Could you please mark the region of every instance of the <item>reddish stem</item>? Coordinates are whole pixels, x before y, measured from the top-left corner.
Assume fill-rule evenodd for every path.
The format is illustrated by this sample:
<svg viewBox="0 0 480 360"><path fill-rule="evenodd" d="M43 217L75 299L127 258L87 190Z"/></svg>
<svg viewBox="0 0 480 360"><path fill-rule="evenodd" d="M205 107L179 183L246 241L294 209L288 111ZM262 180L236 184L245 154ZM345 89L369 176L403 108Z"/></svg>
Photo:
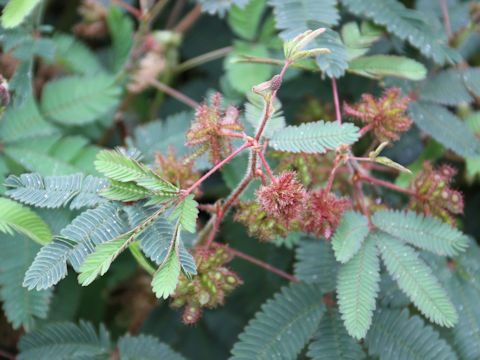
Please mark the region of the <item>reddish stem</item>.
<svg viewBox="0 0 480 360"><path fill-rule="evenodd" d="M210 247L214 240L215 236L217 233L220 227L221 222L224 214L223 213L218 204L218 210L217 212L215 221L214 226L212 230L209 235L207 240L205 246L207 249L210 248Z"/></svg>
<svg viewBox="0 0 480 360"><path fill-rule="evenodd" d="M342 122L340 107L338 92L336 81L335 77L332 77L331 80L332 84L334 101L336 113L337 120L341 126Z"/></svg>
<svg viewBox="0 0 480 360"><path fill-rule="evenodd" d="M360 181L357 181L356 184L357 185L360 202L361 207L364 214L367 218L369 225L370 228L373 232L374 228L371 222L370 215L370 214L366 206L365 197L363 190L362 185Z"/></svg>
<svg viewBox="0 0 480 360"><path fill-rule="evenodd" d="M255 264L268 270L293 282L298 283L299 281L297 278L273 266L258 259L241 252L237 250L230 248L228 248L228 251L237 257L238 257Z"/></svg>
<svg viewBox="0 0 480 360"><path fill-rule="evenodd" d="M271 169L262 152L263 151L258 151L258 153L263 164L272 182L277 185L278 183L278 182L274 176Z"/></svg>
<svg viewBox="0 0 480 360"><path fill-rule="evenodd" d="M223 129L223 130L220 131L219 135L227 136L232 137L246 139L247 136L244 134L237 133L232 131Z"/></svg>
<svg viewBox="0 0 480 360"><path fill-rule="evenodd" d="M360 129L359 133L361 137L362 136L367 132L373 128L374 124L373 122L369 124L361 129Z"/></svg>
<svg viewBox="0 0 480 360"><path fill-rule="evenodd" d="M15 356L5 351L0 349L0 356L1 356L7 359L11 360L15 360L16 358Z"/></svg>
<svg viewBox="0 0 480 360"><path fill-rule="evenodd" d="M273 103L275 99L278 89L274 90L269 100L266 105L265 109L265 113L260 126L255 137L256 140L259 141L268 120L270 116L269 114L270 112L270 107L273 106ZM279 75L281 80L282 79L283 79L284 74L288 67L291 63L290 61L285 61L285 63Z"/></svg>
<svg viewBox="0 0 480 360"><path fill-rule="evenodd" d="M444 23L445 28L449 41L452 37L452 33L449 16L448 8L446 0L439 0L441 1L441 5Z"/></svg>
<svg viewBox="0 0 480 360"><path fill-rule="evenodd" d="M201 5L196 5L179 23L179 24L175 26L174 31L182 33L186 32L196 21L201 15L202 13L202 9Z"/></svg>
<svg viewBox="0 0 480 360"><path fill-rule="evenodd" d="M227 163L235 156L243 150L248 147L252 146L251 142L246 142L240 147L229 155L224 159L217 164L203 176L198 180L189 188L186 190L182 190L183 195L185 196L189 194L204 181L215 172Z"/></svg>
<svg viewBox="0 0 480 360"><path fill-rule="evenodd" d="M133 15L139 20L141 19L142 15L141 11L131 5L127 3L122 0L111 0L111 2L112 2L123 8L129 12Z"/></svg>
<svg viewBox="0 0 480 360"><path fill-rule="evenodd" d="M149 81L153 86L169 95L183 103L195 109L200 106L200 104L194 100L180 92L172 88L165 84L160 82L155 79L153 79Z"/></svg>
<svg viewBox="0 0 480 360"><path fill-rule="evenodd" d="M415 196L417 195L415 191L401 187L385 181L371 177L367 175L362 174L358 174L359 179L372 183L374 183L382 186L411 196Z"/></svg>
<svg viewBox="0 0 480 360"><path fill-rule="evenodd" d="M333 167L330 173L326 189L326 190L327 195L330 191L333 183L334 176L339 165L340 161L340 157L338 156L337 156L333 165Z"/></svg>

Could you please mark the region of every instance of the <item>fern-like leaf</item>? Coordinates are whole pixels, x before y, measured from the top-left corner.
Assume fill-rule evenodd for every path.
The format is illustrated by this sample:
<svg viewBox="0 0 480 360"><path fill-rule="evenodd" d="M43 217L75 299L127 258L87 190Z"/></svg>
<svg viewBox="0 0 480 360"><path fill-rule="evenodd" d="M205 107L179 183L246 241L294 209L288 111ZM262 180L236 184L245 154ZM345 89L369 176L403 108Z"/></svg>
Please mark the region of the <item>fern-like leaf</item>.
<svg viewBox="0 0 480 360"><path fill-rule="evenodd" d="M339 225L332 239L332 245L337 261L344 263L348 262L358 251L370 231L367 219L360 213L352 211L347 211L343 215Z"/></svg>
<svg viewBox="0 0 480 360"><path fill-rule="evenodd" d="M139 200L154 194L149 190L139 186L134 182L122 182L114 180L110 180L109 186L104 189L101 193L102 196L110 200L122 201L126 202Z"/></svg>
<svg viewBox="0 0 480 360"><path fill-rule="evenodd" d="M422 249L432 252L441 256L454 256L464 251L468 246L469 242L468 238L455 228L447 224L436 218L413 212L404 212L384 210L379 210L372 217L372 223L381 230L403 241Z"/></svg>
<svg viewBox="0 0 480 360"><path fill-rule="evenodd" d="M132 237L130 236L122 236L120 237L100 244L95 248L94 252L89 254L79 269L80 273L78 277L78 280L81 285L86 286L93 282L97 276L102 276L107 272L115 258L127 247Z"/></svg>
<svg viewBox="0 0 480 360"><path fill-rule="evenodd" d="M423 14L415 10L408 9L400 2L396 0L374 0L367 2L360 0L340 0L352 13L363 16L365 16L370 19L375 23L386 27L389 32L394 34L403 40L407 40L411 45L415 47L427 57L431 58L437 63L443 65L447 63L456 63L461 61L461 57L458 52L449 47L444 39L440 38L438 33L432 28L424 18Z"/></svg>
<svg viewBox="0 0 480 360"><path fill-rule="evenodd" d="M448 297L446 292L432 273L431 269L421 260L416 252L409 246L385 233L380 232L376 232L374 236L376 241L384 263L388 271L396 280L400 288L429 320L442 326L451 327L455 325L458 321L458 316L454 307Z"/></svg>
<svg viewBox="0 0 480 360"><path fill-rule="evenodd" d="M262 19L262 15L265 10L266 0L255 0L249 2L243 9L236 6L232 7L228 14L228 23L235 34L249 41L254 41L258 35L258 27Z"/></svg>
<svg viewBox="0 0 480 360"><path fill-rule="evenodd" d="M43 178L40 174L33 173L31 174L23 174L19 176L11 175L6 179L5 184L10 189L5 193L16 200L26 204L38 207L51 208L58 208L64 206L70 202L70 209L78 209L85 206L92 207L106 201L99 196L99 192L104 189L108 182L104 179L94 177L90 175L85 178L80 174L63 176L47 177Z"/></svg>
<svg viewBox="0 0 480 360"><path fill-rule="evenodd" d="M232 359L244 360L257 359L295 359L314 333L325 311L322 294L317 286L301 283L291 285L283 288L262 306L261 311L257 313L239 336L240 341L235 344L232 350Z"/></svg>
<svg viewBox="0 0 480 360"><path fill-rule="evenodd" d="M457 154L466 158L476 156L480 151L479 141L468 127L455 115L443 107L435 104L420 102L412 102L409 107L409 111L412 118L415 122L417 126L443 145L457 153Z"/></svg>
<svg viewBox="0 0 480 360"><path fill-rule="evenodd" d="M320 241L316 240L302 240L296 250L296 261L294 265L294 274L300 280L308 283L317 284L323 293L327 293L335 290L338 267L333 251L329 243L325 241Z"/></svg>
<svg viewBox="0 0 480 360"><path fill-rule="evenodd" d="M174 237L176 238L172 241L166 258L154 275L152 281L152 288L158 298L167 299L174 292L177 285L181 266L177 252L175 248L177 243L176 237L181 233L177 225Z"/></svg>
<svg viewBox="0 0 480 360"><path fill-rule="evenodd" d="M111 203L105 203L94 209L88 210L84 212L75 218L72 223L61 231L61 236L76 243L68 258L75 270L78 271L83 263L87 255L93 252L96 246L102 243L109 241L118 237L126 232L125 222L119 217L120 205ZM38 259L40 262L42 259Z"/></svg>
<svg viewBox="0 0 480 360"><path fill-rule="evenodd" d="M10 0L7 5L4 9L2 14L1 21L2 27L7 28L12 28L17 26L23 22L23 21L31 12L42 0Z"/></svg>
<svg viewBox="0 0 480 360"><path fill-rule="evenodd" d="M426 326L421 318L417 316L409 317L409 313L406 309L402 311L394 309L378 309L375 314L372 327L365 340L370 355L377 356L382 360L402 360L406 359L431 360L456 360L457 358L450 346L444 340L439 338L439 334L430 326Z"/></svg>
<svg viewBox="0 0 480 360"><path fill-rule="evenodd" d="M379 78L387 76L393 76L414 81L418 81L424 79L427 73L427 70L423 64L411 59L405 57L389 55L374 55L372 56L360 57L349 62L349 66L348 71L359 75L368 77Z"/></svg>
<svg viewBox="0 0 480 360"><path fill-rule="evenodd" d="M29 96L23 103L21 106L11 106L4 115L1 123L0 124L0 138L3 142L8 144L17 142L18 141L35 137L52 135L58 133L58 129L44 120L39 111L33 96Z"/></svg>
<svg viewBox="0 0 480 360"><path fill-rule="evenodd" d="M160 342L156 337L145 335L132 336L128 334L118 340L118 348L121 360L151 360L159 358L163 360L184 360L184 357L174 351L166 344Z"/></svg>
<svg viewBox="0 0 480 360"><path fill-rule="evenodd" d="M116 106L120 97L121 89L115 83L115 78L108 75L97 75L93 77L67 77L53 82L49 82L44 88L42 96L42 110L48 117L63 125L69 126L86 124L94 121Z"/></svg>
<svg viewBox="0 0 480 360"><path fill-rule="evenodd" d="M18 360L58 360L65 359L80 360L106 358L111 350L110 335L102 324L100 327L99 335L92 324L84 321L80 321L79 325L72 323L54 323L46 325L27 334L22 337L18 345L20 352L18 356Z"/></svg>
<svg viewBox="0 0 480 360"><path fill-rule="evenodd" d="M344 321L346 329L350 335L358 339L364 338L371 324L377 294L379 290L380 272L380 265L377 251L374 239L370 235L365 241L359 252L348 262L340 266L338 274L337 289L337 294L340 312Z"/></svg>
<svg viewBox="0 0 480 360"><path fill-rule="evenodd" d="M194 199L194 195L188 195L178 204L172 213L169 219L172 221L178 218L181 225L183 229L194 234L196 230L196 222L198 215L198 203Z"/></svg>
<svg viewBox="0 0 480 360"><path fill-rule="evenodd" d="M36 319L45 319L48 313L52 292L51 290L41 291L29 291L21 285L24 274L40 247L24 236L16 234L14 237L3 236L0 240L0 299L3 304L3 310L8 320L12 325L15 330L22 326L28 331L35 327Z"/></svg>
<svg viewBox="0 0 480 360"><path fill-rule="evenodd" d="M22 285L30 290L34 289L39 290L48 289L57 283L67 275L67 267L66 262L69 255L74 247L74 243L61 239L54 239L44 246L36 255L35 259L26 272Z"/></svg>
<svg viewBox="0 0 480 360"><path fill-rule="evenodd" d="M0 231L12 235L14 230L25 235L41 245L48 243L51 239L52 235L47 225L39 216L29 209L11 200L4 198L0 198Z"/></svg>
<svg viewBox="0 0 480 360"><path fill-rule="evenodd" d="M107 177L116 181L123 182L127 182L134 181L140 186L160 194L174 193L178 191L176 187L160 177L135 159L124 154L114 151L104 150L99 153L95 162L96 169Z"/></svg>
<svg viewBox="0 0 480 360"><path fill-rule="evenodd" d="M310 123L304 123L299 126L289 126L274 133L270 144L275 150L292 152L296 153L300 152L307 153L324 153L328 150L332 150L337 148L343 144L353 144L359 137L358 128L350 123L345 123L340 125L336 122L330 122L326 123L321 121Z"/></svg>
<svg viewBox="0 0 480 360"><path fill-rule="evenodd" d="M365 358L365 354L362 348L346 331L337 309L333 307L328 307L319 325L312 342L310 343L307 355L313 360L360 360Z"/></svg>
<svg viewBox="0 0 480 360"><path fill-rule="evenodd" d="M423 101L430 101L441 104L448 105L456 105L464 102L471 103L473 99L465 87L461 75L457 69L448 69L437 74L426 82L419 92L419 99Z"/></svg>
<svg viewBox="0 0 480 360"><path fill-rule="evenodd" d="M247 94L248 101L245 105L245 118L256 130L258 127L261 123L263 116L265 104L264 105L265 100L260 95L253 93ZM286 124L285 118L281 109L282 107L281 103L276 97L273 103L274 113L270 117L263 131L262 135L269 139L277 130L285 128Z"/></svg>

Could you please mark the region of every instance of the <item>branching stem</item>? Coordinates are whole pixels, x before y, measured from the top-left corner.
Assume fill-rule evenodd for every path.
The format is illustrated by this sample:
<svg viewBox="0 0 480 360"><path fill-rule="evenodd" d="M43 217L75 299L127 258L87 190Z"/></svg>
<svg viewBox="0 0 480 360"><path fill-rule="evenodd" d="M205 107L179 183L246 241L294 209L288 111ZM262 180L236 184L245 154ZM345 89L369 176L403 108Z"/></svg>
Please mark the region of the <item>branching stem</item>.
<svg viewBox="0 0 480 360"><path fill-rule="evenodd" d="M415 191L398 186L383 180L377 179L364 174L358 174L359 179L360 179L364 181L377 184L387 188L389 188L398 192L404 193L411 196L415 196L417 195Z"/></svg>
<svg viewBox="0 0 480 360"><path fill-rule="evenodd" d="M200 104L194 100L182 93L178 91L163 83L162 83L155 79L153 79L149 81L151 85L164 92L183 103L195 109L200 106Z"/></svg>
<svg viewBox="0 0 480 360"><path fill-rule="evenodd" d="M331 78L333 93L334 101L336 114L337 120L340 125L342 124L342 120L340 106L338 92L335 76Z"/></svg>

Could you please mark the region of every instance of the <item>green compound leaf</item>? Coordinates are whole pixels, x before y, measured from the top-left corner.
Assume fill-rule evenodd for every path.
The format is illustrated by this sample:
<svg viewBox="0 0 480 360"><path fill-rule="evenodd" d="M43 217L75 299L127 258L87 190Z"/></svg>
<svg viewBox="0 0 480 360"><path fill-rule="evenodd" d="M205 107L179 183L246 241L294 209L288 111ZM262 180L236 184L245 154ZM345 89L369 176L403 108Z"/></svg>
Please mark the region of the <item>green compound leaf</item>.
<svg viewBox="0 0 480 360"><path fill-rule="evenodd" d="M39 216L29 209L11 200L4 198L0 198L0 231L7 234L13 235L15 231L25 235L34 241L42 245L48 243L52 237L51 233L46 223Z"/></svg>
<svg viewBox="0 0 480 360"><path fill-rule="evenodd" d="M445 108L437 104L422 102L412 102L409 107L410 115L418 127L447 148L452 150L459 155L466 158L478 155L480 147L479 142L473 133L462 120Z"/></svg>
<svg viewBox="0 0 480 360"><path fill-rule="evenodd" d="M367 239L358 253L348 262L340 266L338 275L337 288L337 294L340 312L344 321L346 329L351 336L357 339L362 339L366 334L372 322L372 318L375 307L376 298L379 290L380 274L380 264L374 239L370 235Z"/></svg>
<svg viewBox="0 0 480 360"><path fill-rule="evenodd" d="M80 273L78 277L78 280L81 285L86 286L93 282L97 276L103 276L108 270L111 264L128 245L131 240L131 237L127 235L99 244L95 249L93 253L88 254L85 260L79 269Z"/></svg>
<svg viewBox="0 0 480 360"><path fill-rule="evenodd" d="M322 294L317 286L301 283L299 284L292 284L288 287L284 287L262 306L261 311L255 314L255 318L251 320L239 336L239 340L232 349L232 360L249 359L295 359L316 330L325 310Z"/></svg>
<svg viewBox="0 0 480 360"><path fill-rule="evenodd" d="M171 245L170 250L163 264L161 264L159 268L153 277L152 282L152 288L158 298L167 299L174 292L177 285L180 273L181 265L175 247L176 240L173 240ZM177 228L175 236L179 236L180 232Z"/></svg>
<svg viewBox="0 0 480 360"><path fill-rule="evenodd" d="M126 202L139 200L144 198L155 194L151 191L139 186L134 182L122 182L109 179L110 183L101 193L102 196L110 200L122 201Z"/></svg>
<svg viewBox="0 0 480 360"><path fill-rule="evenodd" d="M289 126L274 133L272 138L270 144L275 150L292 152L297 153L301 152L306 153L324 153L328 150L332 150L337 148L343 144L349 145L354 143L359 137L358 128L350 123L345 123L340 125L336 122L331 122L317 121L319 122L304 123L299 126Z"/></svg>
<svg viewBox="0 0 480 360"><path fill-rule="evenodd" d="M171 349L168 345L160 342L156 337L142 334L135 336L128 334L119 339L118 344L118 348L121 360L152 360L160 357L163 360L185 360L185 358Z"/></svg>
<svg viewBox="0 0 480 360"><path fill-rule="evenodd" d="M47 83L43 91L42 98L42 109L44 114L60 124L69 126L78 125L83 125L94 121L115 107L120 100L121 88L115 84L115 78L108 75L97 75L89 77L80 77L76 76L66 77L56 81Z"/></svg>
<svg viewBox="0 0 480 360"><path fill-rule="evenodd" d="M80 174L61 176L51 176L43 177L39 174L35 173L23 174L19 176L11 175L5 180L5 185L8 189L5 194L16 200L28 205L45 208L57 208L65 206L70 202L70 209L78 209L86 206L92 207L106 201L99 196L100 191L104 189L107 184L107 180L101 178L97 178L90 175L85 178Z"/></svg>
<svg viewBox="0 0 480 360"><path fill-rule="evenodd" d="M307 355L313 360L359 360L364 359L366 355L361 347L346 331L337 309L333 307L328 307L321 321L313 339L309 346Z"/></svg>
<svg viewBox="0 0 480 360"><path fill-rule="evenodd" d="M446 223L436 218L413 212L404 212L384 210L376 211L372 218L372 223L379 229L393 236L398 239L425 250L432 252L441 256L453 256L465 251L469 244L468 238L455 228Z"/></svg>
<svg viewBox="0 0 480 360"><path fill-rule="evenodd" d="M400 56L382 55L371 56L361 57L350 61L348 71L360 75L368 77L379 78L386 76L391 76L398 77L414 81L418 81L426 78L427 70L424 65L412 59Z"/></svg>
<svg viewBox="0 0 480 360"><path fill-rule="evenodd" d="M360 213L352 211L347 211L343 215L339 225L332 239L332 245L337 261L344 263L348 262L359 250L364 240L367 236L370 230L369 228L368 221L365 216Z"/></svg>
<svg viewBox="0 0 480 360"><path fill-rule="evenodd" d="M448 297L446 292L432 273L431 269L421 260L416 252L409 246L404 244L400 241L385 233L380 232L376 232L374 236L376 242L384 263L389 273L397 282L400 288L426 317L433 322L439 325L447 327L453 327L458 321L458 316L454 307Z"/></svg>
<svg viewBox="0 0 480 360"><path fill-rule="evenodd" d="M80 321L79 325L73 323L67 322L48 324L23 336L19 343L20 354L17 358L20 360L39 360L74 359L98 359L107 358L111 350L110 335L102 324L100 327L99 335L91 323Z"/></svg>
<svg viewBox="0 0 480 360"><path fill-rule="evenodd" d="M42 0L10 0L4 9L2 15L1 19L1 23L2 27L7 28L12 28L20 25L23 21L31 12Z"/></svg>
<svg viewBox="0 0 480 360"><path fill-rule="evenodd" d="M258 27L262 18L262 15L265 10L266 0L252 0L243 8L233 5L228 14L228 23L235 34L247 40L253 41L258 35Z"/></svg>
<svg viewBox="0 0 480 360"><path fill-rule="evenodd" d="M184 230L192 233L196 233L196 222L199 212L198 207L198 203L194 199L194 195L188 195L178 204L170 216L169 220L172 221L178 218L181 225Z"/></svg>
<svg viewBox="0 0 480 360"><path fill-rule="evenodd" d="M424 321L418 316L409 317L409 313L407 309L403 310L378 309L375 314L372 327L367 336L365 342L369 350L369 354L373 356L378 356L380 360L402 360L406 359L427 360L456 360L457 356L450 347L431 326L425 326Z"/></svg>
<svg viewBox="0 0 480 360"><path fill-rule="evenodd" d="M129 182L133 181L142 187L162 195L168 192L173 193L178 192L177 188L159 176L135 159L117 151L103 150L97 156L95 163L96 169L110 179L122 182Z"/></svg>
<svg viewBox="0 0 480 360"><path fill-rule="evenodd" d="M425 101L430 101L445 105L457 105L465 102L470 104L473 100L466 88L460 73L457 69L448 69L438 73L430 79L427 80L425 84L421 89L419 93L419 99Z"/></svg>

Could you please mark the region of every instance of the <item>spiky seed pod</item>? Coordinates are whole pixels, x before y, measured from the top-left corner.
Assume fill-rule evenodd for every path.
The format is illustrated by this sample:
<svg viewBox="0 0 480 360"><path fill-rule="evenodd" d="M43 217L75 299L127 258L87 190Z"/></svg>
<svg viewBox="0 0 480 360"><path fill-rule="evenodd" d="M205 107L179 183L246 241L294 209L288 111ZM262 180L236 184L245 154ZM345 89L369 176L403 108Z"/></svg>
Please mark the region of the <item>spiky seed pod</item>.
<svg viewBox="0 0 480 360"><path fill-rule="evenodd" d="M237 108L231 105L224 111L221 107L221 95L217 93L212 96L211 103L213 104L210 106L204 103L197 108L195 118L186 134L186 146L196 146L205 150L202 152L209 151L211 161L215 164L221 161L222 158L229 155L232 151L231 139L222 132L225 131L243 131L243 126L238 122L239 118L239 112Z"/></svg>
<svg viewBox="0 0 480 360"><path fill-rule="evenodd" d="M362 94L363 101L351 106L344 102L344 112L349 116L360 119L366 125L372 124L373 133L378 140L382 142L398 139L400 134L408 130L413 121L405 113L409 103L411 102L411 98L407 97L402 97L398 88L388 88L380 99L375 99L371 94Z"/></svg>
<svg viewBox="0 0 480 360"><path fill-rule="evenodd" d="M337 198L333 193L326 193L325 188L308 192L308 198L306 202L306 209L300 225L303 231L314 234L317 237L324 237L328 239L332 236L341 219L343 213L352 206L347 198Z"/></svg>
<svg viewBox="0 0 480 360"><path fill-rule="evenodd" d="M274 219L268 216L266 212L261 206L261 205L255 202L244 203L240 202L237 206L237 211L233 220L240 222L246 226L250 236L254 236L263 241L269 241L277 239L279 237L285 238L288 234L287 228ZM294 227L290 223L290 230Z"/></svg>
<svg viewBox="0 0 480 360"><path fill-rule="evenodd" d="M256 193L258 202L269 217L274 218L281 224L288 228L290 223L304 210L304 202L307 195L302 183L295 179L296 173L292 172L284 172L277 177L267 186L261 186Z"/></svg>
<svg viewBox="0 0 480 360"><path fill-rule="evenodd" d="M438 217L447 222L453 225L454 221L452 214L462 214L464 206L463 197L460 192L451 188L450 184L457 171L454 168L446 164L441 165L437 170L428 162L423 163L423 170L417 174L410 184L410 189L417 193L410 202L410 208L413 210Z"/></svg>
<svg viewBox="0 0 480 360"><path fill-rule="evenodd" d="M131 82L127 85L127 89L132 93L139 93L151 86L150 83L152 79L156 79L164 70L166 66L166 61L164 55L153 51L146 54L141 60L138 67L135 71L132 78Z"/></svg>
<svg viewBox="0 0 480 360"><path fill-rule="evenodd" d="M198 321L201 315L203 308L214 308L219 305L223 305L225 297L238 286L243 283L239 276L225 266L233 257L228 251L226 246L216 245L215 249L195 248L193 255L196 261L197 271L197 275L191 279L187 278L184 274L181 274L171 305L172 307L177 308L184 306L183 321L187 324L192 324Z"/></svg>

